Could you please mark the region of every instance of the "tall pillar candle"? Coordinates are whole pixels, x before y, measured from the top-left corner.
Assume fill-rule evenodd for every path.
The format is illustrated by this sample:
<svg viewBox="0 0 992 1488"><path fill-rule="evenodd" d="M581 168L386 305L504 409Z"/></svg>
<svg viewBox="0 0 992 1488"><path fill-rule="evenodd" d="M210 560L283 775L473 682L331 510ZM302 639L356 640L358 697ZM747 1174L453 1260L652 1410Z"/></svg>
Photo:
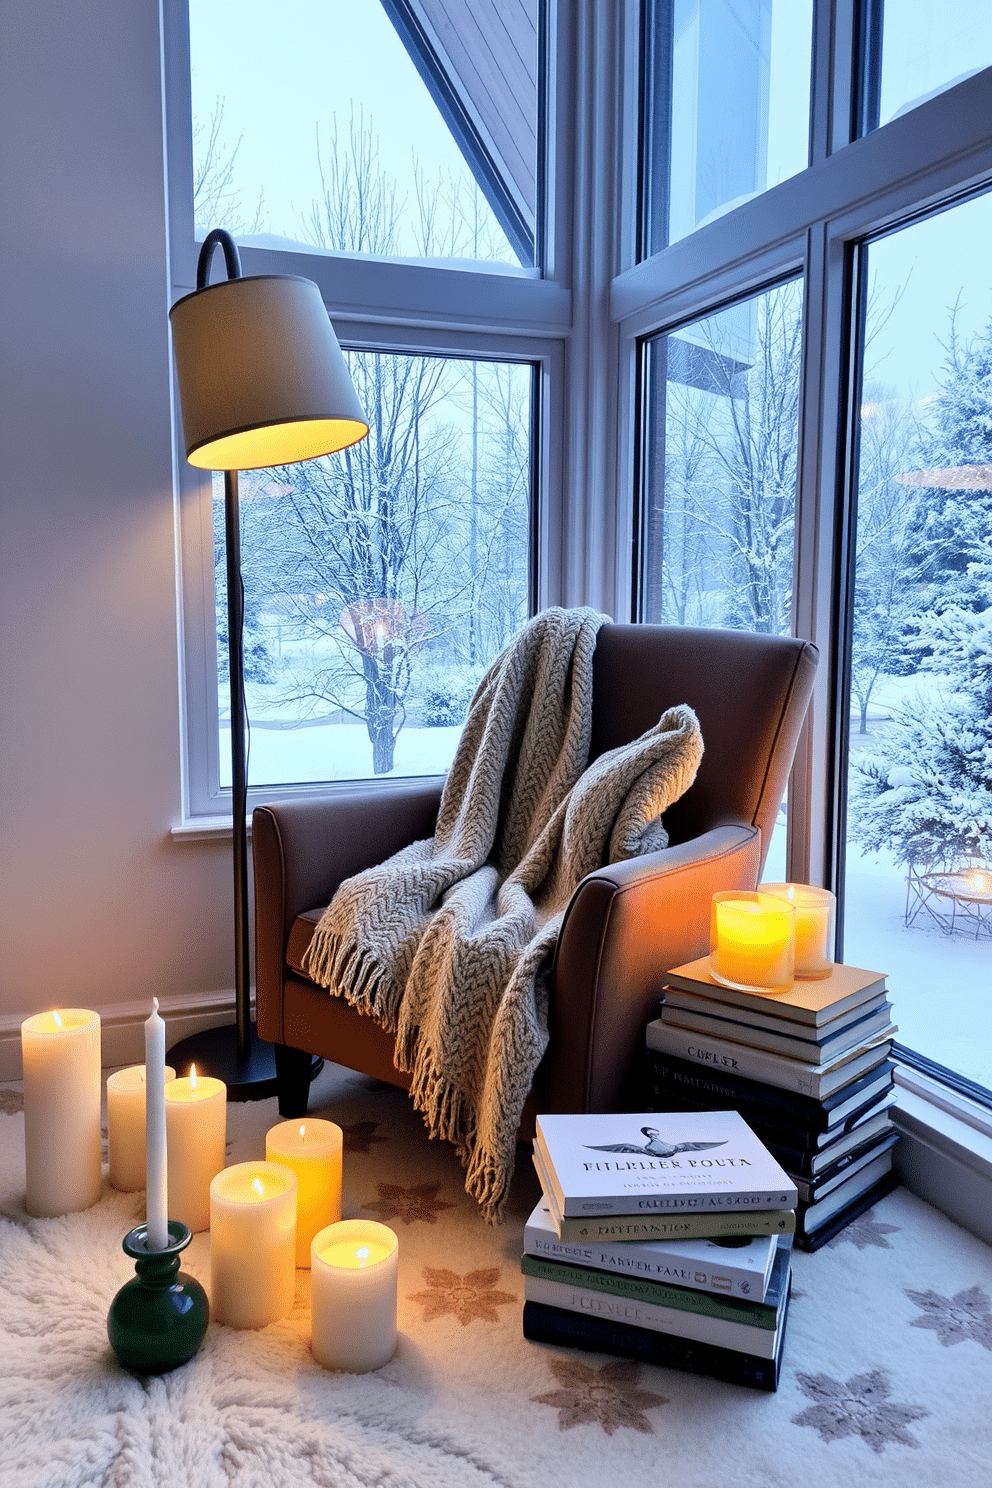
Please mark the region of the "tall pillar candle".
<svg viewBox="0 0 992 1488"><path fill-rule="evenodd" d="M116 1190L127 1192L144 1190L146 1186L146 1075L144 1065L136 1065L112 1072L107 1079L107 1112L109 1181ZM175 1079L175 1070L166 1065L165 1072L166 1084Z"/></svg>
<svg viewBox="0 0 992 1488"><path fill-rule="evenodd" d="M266 1133L266 1159L285 1164L295 1172L298 1183L296 1249L297 1268L309 1268L311 1264L311 1245L315 1234L341 1219L341 1197L343 1132L337 1124L321 1119L282 1122Z"/></svg>
<svg viewBox="0 0 992 1488"><path fill-rule="evenodd" d="M149 1250L165 1250L169 1245L167 1198L167 1147L165 1117L165 1025L158 1012L158 999L153 997L153 1012L145 1022L146 1118L146 1199L147 1245Z"/></svg>
<svg viewBox="0 0 992 1488"><path fill-rule="evenodd" d="M315 1237L312 1246L312 1350L316 1361L325 1367L360 1373L380 1368L394 1355L397 1339L398 1240L394 1232L385 1225L371 1220L344 1220L325 1229Z"/></svg>
<svg viewBox="0 0 992 1488"><path fill-rule="evenodd" d="M241 1329L259 1329L288 1315L295 1297L295 1237L297 1182L295 1173L282 1164L258 1161L236 1164L219 1172L210 1184L211 1316L216 1321Z"/></svg>
<svg viewBox="0 0 992 1488"><path fill-rule="evenodd" d="M833 951L835 904L835 896L828 890L810 885L785 883L759 885L758 892L781 898L794 905L796 913L795 948L795 976L804 979L822 979L830 976L833 966Z"/></svg>
<svg viewBox="0 0 992 1488"><path fill-rule="evenodd" d="M168 1214L195 1233L208 1229L210 1222L210 1183L224 1167L226 1158L226 1131L227 1087L221 1080L197 1074L194 1065L189 1076L168 1083L165 1091L168 1156Z"/></svg>
<svg viewBox="0 0 992 1488"><path fill-rule="evenodd" d="M99 1015L93 1011L71 1008L29 1016L21 1025L26 1175L26 1208L33 1216L52 1217L88 1208L99 1200L102 1190L101 1147L101 1028Z"/></svg>

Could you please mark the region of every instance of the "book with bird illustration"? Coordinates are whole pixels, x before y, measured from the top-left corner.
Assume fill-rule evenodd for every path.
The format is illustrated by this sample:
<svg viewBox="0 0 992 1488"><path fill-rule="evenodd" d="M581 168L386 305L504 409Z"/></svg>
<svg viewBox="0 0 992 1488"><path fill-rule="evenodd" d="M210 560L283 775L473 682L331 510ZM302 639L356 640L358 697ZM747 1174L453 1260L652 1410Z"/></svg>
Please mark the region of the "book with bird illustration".
<svg viewBox="0 0 992 1488"><path fill-rule="evenodd" d="M626 1114L557 1114L538 1116L535 1145L560 1215L692 1213L746 1209L792 1209L797 1201L796 1186L736 1111Z"/></svg>

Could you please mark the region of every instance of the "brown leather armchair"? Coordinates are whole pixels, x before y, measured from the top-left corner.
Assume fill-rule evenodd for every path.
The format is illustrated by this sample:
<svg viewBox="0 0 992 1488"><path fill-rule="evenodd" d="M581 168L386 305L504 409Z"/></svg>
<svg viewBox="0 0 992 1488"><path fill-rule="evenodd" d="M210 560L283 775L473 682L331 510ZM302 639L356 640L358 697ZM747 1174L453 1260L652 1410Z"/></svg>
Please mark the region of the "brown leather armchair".
<svg viewBox="0 0 992 1488"><path fill-rule="evenodd" d="M696 781L664 816L671 844L664 850L602 868L583 879L569 903L550 975L549 1044L528 1103L530 1109L561 1112L621 1109L665 971L708 950L711 895L721 888L753 888L759 879L811 693L818 653L808 642L742 632L608 623L599 631L594 659L592 757L635 738L676 703L691 704L699 717L705 750ZM285 1118L305 1114L314 1053L404 1088L411 1081L393 1065L393 1035L306 978L300 964L320 914L342 880L433 833L443 780L417 780L343 789L323 798L260 806L253 813L256 932L257 1027L261 1037L275 1043L280 1112Z"/></svg>

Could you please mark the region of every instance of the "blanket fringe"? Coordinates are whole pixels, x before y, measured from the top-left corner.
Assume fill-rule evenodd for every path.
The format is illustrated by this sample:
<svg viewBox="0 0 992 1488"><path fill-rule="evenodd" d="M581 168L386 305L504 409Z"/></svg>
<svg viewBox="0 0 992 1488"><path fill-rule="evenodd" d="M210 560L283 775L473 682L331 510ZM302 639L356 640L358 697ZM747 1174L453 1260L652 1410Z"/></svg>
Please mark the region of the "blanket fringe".
<svg viewBox="0 0 992 1488"><path fill-rule="evenodd" d="M324 936L311 942L304 963L304 969L309 977L337 997L343 997L360 1012L373 1017L388 1031L396 1031L401 990L389 976L385 967L373 952L354 941L343 941L339 936Z"/></svg>

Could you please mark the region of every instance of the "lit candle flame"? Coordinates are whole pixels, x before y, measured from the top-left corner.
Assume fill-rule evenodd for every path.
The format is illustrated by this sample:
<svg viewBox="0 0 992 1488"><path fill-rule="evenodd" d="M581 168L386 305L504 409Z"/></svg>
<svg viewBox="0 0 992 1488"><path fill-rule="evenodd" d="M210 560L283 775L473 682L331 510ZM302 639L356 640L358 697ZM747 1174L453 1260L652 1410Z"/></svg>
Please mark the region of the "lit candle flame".
<svg viewBox="0 0 992 1488"><path fill-rule="evenodd" d="M367 1244L356 1249L356 1258L360 1267L362 1267L368 1262L369 1256L369 1248Z"/></svg>
<svg viewBox="0 0 992 1488"><path fill-rule="evenodd" d="M56 1025L60 1029L64 1028L61 1017L57 1010L54 1010L52 1015Z"/></svg>
<svg viewBox="0 0 992 1488"><path fill-rule="evenodd" d="M259 1177L256 1177L253 1181L252 1186L254 1193L260 1198L264 1198L264 1187Z"/></svg>
<svg viewBox="0 0 992 1488"><path fill-rule="evenodd" d="M986 882L985 875L979 871L972 874L971 885L975 890L980 892L984 890L986 886Z"/></svg>
<svg viewBox="0 0 992 1488"><path fill-rule="evenodd" d="M305 1127L302 1123L299 1129L299 1133L301 1140L305 1140Z"/></svg>
<svg viewBox="0 0 992 1488"><path fill-rule="evenodd" d="M197 1078L195 1064L191 1064L189 1079L190 1077L191 1090L195 1090L197 1085Z"/></svg>

